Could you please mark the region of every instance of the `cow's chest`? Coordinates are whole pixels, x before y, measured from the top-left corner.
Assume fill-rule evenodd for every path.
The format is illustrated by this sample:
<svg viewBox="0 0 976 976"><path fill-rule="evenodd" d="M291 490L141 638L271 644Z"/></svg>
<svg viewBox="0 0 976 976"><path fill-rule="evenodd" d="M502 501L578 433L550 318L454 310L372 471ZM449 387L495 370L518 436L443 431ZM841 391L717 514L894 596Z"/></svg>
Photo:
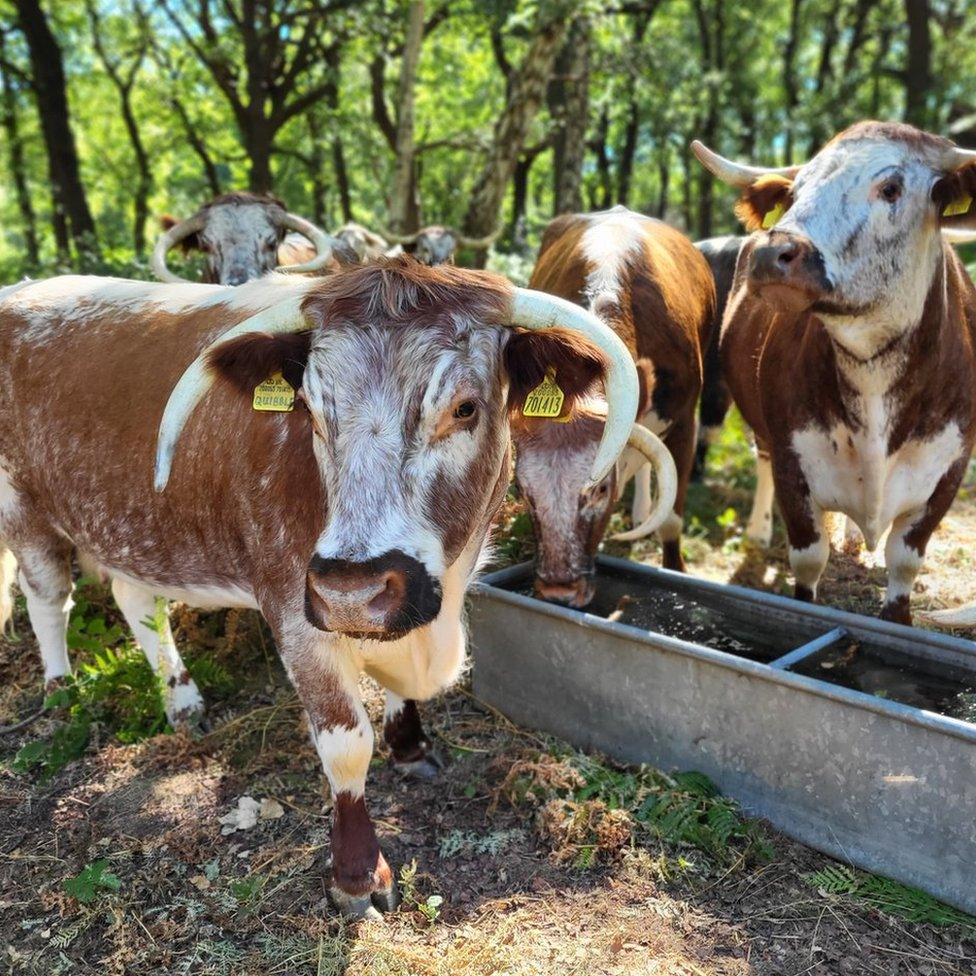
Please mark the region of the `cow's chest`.
<svg viewBox="0 0 976 976"><path fill-rule="evenodd" d="M896 451L888 452L892 419L881 396L863 400L859 412L864 422L855 428L839 422L829 430L814 424L794 433L792 443L814 502L821 510L843 512L859 526L870 549L874 549L882 534L899 517L923 509L940 480L962 453L963 443L959 426L952 421L931 437L907 439Z"/></svg>

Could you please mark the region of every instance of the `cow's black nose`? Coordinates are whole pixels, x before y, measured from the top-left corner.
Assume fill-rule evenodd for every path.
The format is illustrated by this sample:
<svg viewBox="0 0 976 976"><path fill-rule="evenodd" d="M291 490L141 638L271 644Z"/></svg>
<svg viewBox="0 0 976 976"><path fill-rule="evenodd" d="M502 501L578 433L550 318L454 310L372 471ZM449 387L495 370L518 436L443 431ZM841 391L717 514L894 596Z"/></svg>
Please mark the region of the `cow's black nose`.
<svg viewBox="0 0 976 976"><path fill-rule="evenodd" d="M381 640L395 639L418 627L431 622L440 611L441 599L440 588L422 563L397 549L360 563L343 559L326 559L316 555L310 561L306 589L306 614L311 623L320 629L332 632Z"/></svg>

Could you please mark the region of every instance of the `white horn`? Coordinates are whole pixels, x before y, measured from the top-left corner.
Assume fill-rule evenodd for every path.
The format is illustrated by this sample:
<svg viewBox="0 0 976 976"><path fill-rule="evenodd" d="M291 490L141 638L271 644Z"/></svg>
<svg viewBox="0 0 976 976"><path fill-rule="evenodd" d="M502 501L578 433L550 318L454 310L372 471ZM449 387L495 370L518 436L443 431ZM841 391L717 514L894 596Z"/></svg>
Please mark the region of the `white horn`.
<svg viewBox="0 0 976 976"><path fill-rule="evenodd" d="M976 241L976 229L958 229L955 227L942 226L941 230L943 239L951 244L964 244Z"/></svg>
<svg viewBox="0 0 976 976"><path fill-rule="evenodd" d="M916 616L921 620L936 627L943 628L959 628L976 626L976 602L957 607L958 608L938 611L917 612Z"/></svg>
<svg viewBox="0 0 976 976"><path fill-rule="evenodd" d="M612 539L618 541L634 541L648 536L660 527L673 510L678 484L678 478L673 456L658 436L638 423L634 423L627 441L628 446L636 450L648 460L654 469L657 487L655 504L646 518L638 525L627 531L611 535Z"/></svg>
<svg viewBox="0 0 976 976"><path fill-rule="evenodd" d="M316 250L316 256L310 260L299 264L278 266L275 271L289 274L319 271L327 265L332 257L333 247L332 239L326 233L309 221L293 213L286 212L282 220L283 226L302 235L312 243Z"/></svg>
<svg viewBox="0 0 976 976"><path fill-rule="evenodd" d="M481 250L488 248L496 241L503 231L503 227L499 226L492 232L480 238L474 238L468 237L458 232L452 232L457 240L460 247L468 249Z"/></svg>
<svg viewBox="0 0 976 976"><path fill-rule="evenodd" d="M537 331L559 326L580 333L605 354L608 363L604 386L607 405L607 418L590 477L591 486L599 483L607 474L626 445L638 409L639 395L637 372L631 354L620 338L599 318L576 304L549 294L524 288L514 288L511 325Z"/></svg>
<svg viewBox="0 0 976 976"><path fill-rule="evenodd" d="M940 168L945 172L952 172L961 167L969 164L976 163L976 150L969 150L954 145L944 151L940 160Z"/></svg>
<svg viewBox="0 0 976 976"><path fill-rule="evenodd" d="M169 270L166 263L166 256L169 250L191 234L202 230L206 219L202 215L197 214L178 223L166 231L158 238L151 257L150 266L153 273L160 281L171 283L185 283L189 280L178 276Z"/></svg>
<svg viewBox="0 0 976 976"><path fill-rule="evenodd" d="M388 242L397 245L408 245L414 243L423 231L419 230L411 234L398 234L385 227L381 227L381 234Z"/></svg>
<svg viewBox="0 0 976 976"><path fill-rule="evenodd" d="M738 188L746 188L765 176L781 176L788 179L793 179L802 166L792 166L780 168L760 168L736 163L714 152L697 139L691 143L692 150L702 165L721 181Z"/></svg>
<svg viewBox="0 0 976 976"><path fill-rule="evenodd" d="M249 333L278 333L299 332L307 327L301 311L302 296L281 303L248 318L224 333L202 351L183 373L170 395L164 410L158 432L154 479L154 487L157 492L163 491L167 484L178 439L193 411L213 385L215 377L207 365L207 358L214 349L227 341Z"/></svg>

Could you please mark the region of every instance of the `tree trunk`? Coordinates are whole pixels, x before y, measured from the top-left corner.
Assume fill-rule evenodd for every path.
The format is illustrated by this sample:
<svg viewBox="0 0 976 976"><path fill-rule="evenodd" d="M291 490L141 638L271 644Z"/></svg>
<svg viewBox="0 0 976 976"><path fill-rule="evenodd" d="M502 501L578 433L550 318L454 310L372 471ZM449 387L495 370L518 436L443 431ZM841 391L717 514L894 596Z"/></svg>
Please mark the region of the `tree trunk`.
<svg viewBox="0 0 976 976"><path fill-rule="evenodd" d="M603 210L611 206L612 195L610 161L607 146L609 130L609 111L608 106L604 105L598 122L596 135L591 145L596 158L599 191L599 195L593 194L593 208Z"/></svg>
<svg viewBox="0 0 976 976"><path fill-rule="evenodd" d="M65 244L68 232L78 255L97 255L97 241L94 223L81 179L76 145L70 121L65 79L61 52L38 0L15 0L20 24L29 48L35 94L47 156L55 208L55 225L60 251Z"/></svg>
<svg viewBox="0 0 976 976"><path fill-rule="evenodd" d="M789 35L784 49L782 79L786 120L785 154L787 163L792 161L794 153L794 120L799 99L795 69L795 59L799 40L801 0L792 0L791 7Z"/></svg>
<svg viewBox="0 0 976 976"><path fill-rule="evenodd" d="M905 0L905 8L908 27L908 41L907 62L904 76L905 88L905 121L925 129L929 123L928 98L932 84L931 69L932 46L930 28L930 10L928 0Z"/></svg>
<svg viewBox="0 0 976 976"><path fill-rule="evenodd" d="M3 44L4 36L0 33L0 88L2 88L3 108L2 122L7 141L8 156L10 169L23 227L24 243L27 264L33 268L39 264L39 250L36 219L30 194L22 141L19 129L17 95L8 73L2 66L6 55Z"/></svg>
<svg viewBox="0 0 976 976"><path fill-rule="evenodd" d="M391 209L392 231L402 234L417 231L418 211L414 129L414 89L424 30L424 0L411 0L408 12L407 26L398 89L395 143L395 163Z"/></svg>
<svg viewBox="0 0 976 976"><path fill-rule="evenodd" d="M334 133L331 140L331 149L333 172L339 194L339 199L343 222L348 223L354 220L351 202L351 190L344 149L339 126L336 121L340 105L339 97L341 58L341 49L339 43L333 43L325 50L325 60L331 74L331 83L326 92L326 103L331 113L330 117L331 127Z"/></svg>
<svg viewBox="0 0 976 976"><path fill-rule="evenodd" d="M583 207L581 188L583 160L586 146L585 137L588 126L589 56L591 25L587 17L579 17L572 23L563 46L555 60L553 80L548 84L547 101L551 119L555 127L553 139L553 215L581 211Z"/></svg>
<svg viewBox="0 0 976 976"><path fill-rule="evenodd" d="M656 214L659 219L665 219L667 212L670 177L670 171L668 147L665 143L660 149L658 161L659 183Z"/></svg>
<svg viewBox="0 0 976 976"><path fill-rule="evenodd" d="M632 72L627 118L624 135L624 139L617 170L617 202L623 205L628 205L640 124L639 105L637 95L638 80L636 72ZM658 4L654 2L635 14L631 39L632 59L637 60L639 49Z"/></svg>
<svg viewBox="0 0 976 976"><path fill-rule="evenodd" d="M714 146L719 132L721 87L725 65L724 54L724 0L715 0L714 9L706 11L702 0L695 0L694 6L698 21L703 71L712 77L708 87L706 115L701 128L701 139L706 145ZM711 173L700 166L698 184L698 214L695 232L699 240L712 236L714 180ZM686 209L690 217L690 188L686 187ZM797 5L800 0L792 0Z"/></svg>
<svg viewBox="0 0 976 976"><path fill-rule="evenodd" d="M241 134L250 161L249 176L249 191L264 194L273 192L273 178L271 168L271 158L274 136L274 132L260 109L248 113L249 119L246 130Z"/></svg>
<svg viewBox="0 0 976 976"><path fill-rule="evenodd" d="M483 237L495 231L499 217L500 207L523 145L543 100L556 52L565 35L567 21L557 10L551 19L540 25L519 68L513 71L507 102L494 128L493 141L470 193L470 200L462 227L463 234L470 237ZM486 254L485 248L476 254L476 266L483 266Z"/></svg>

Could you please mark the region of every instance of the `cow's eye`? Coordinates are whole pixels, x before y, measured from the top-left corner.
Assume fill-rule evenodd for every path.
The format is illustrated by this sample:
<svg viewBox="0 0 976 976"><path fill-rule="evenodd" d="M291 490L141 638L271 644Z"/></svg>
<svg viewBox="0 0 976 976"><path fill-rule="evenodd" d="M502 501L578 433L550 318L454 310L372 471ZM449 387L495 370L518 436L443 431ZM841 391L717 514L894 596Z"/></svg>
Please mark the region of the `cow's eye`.
<svg viewBox="0 0 976 976"><path fill-rule="evenodd" d="M462 420L471 418L477 413L477 405L474 401L468 400L460 402L454 409L453 414L454 418Z"/></svg>
<svg viewBox="0 0 976 976"><path fill-rule="evenodd" d="M888 181L881 185L879 192L882 198L887 202L891 204L895 203L900 198L902 191L902 187L900 183L896 181Z"/></svg>

